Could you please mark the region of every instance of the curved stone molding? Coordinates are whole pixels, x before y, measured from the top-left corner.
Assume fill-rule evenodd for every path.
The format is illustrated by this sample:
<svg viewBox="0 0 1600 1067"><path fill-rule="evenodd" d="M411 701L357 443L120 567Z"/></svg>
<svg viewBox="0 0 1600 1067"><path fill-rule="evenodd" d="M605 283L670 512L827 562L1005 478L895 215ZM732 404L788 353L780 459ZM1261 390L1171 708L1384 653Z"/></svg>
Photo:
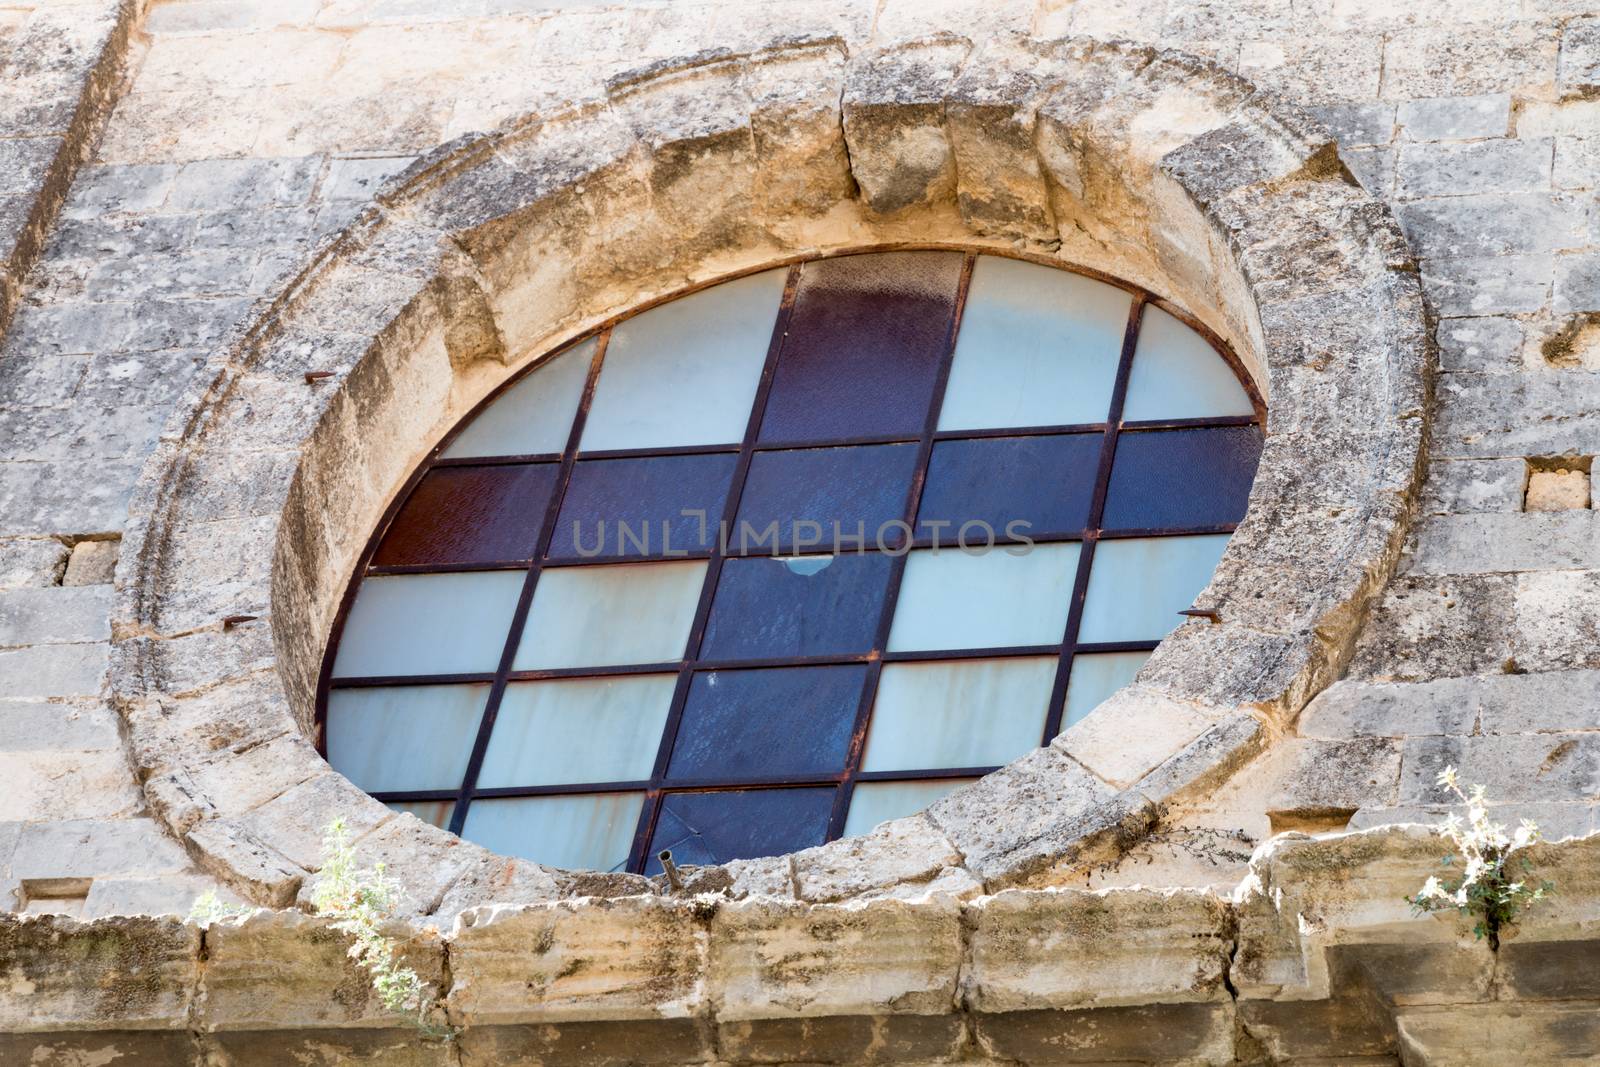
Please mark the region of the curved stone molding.
<svg viewBox="0 0 1600 1067"><path fill-rule="evenodd" d="M143 472L119 572L113 683L150 805L205 867L260 903L291 904L317 862L316 827L338 811L358 834L360 850L402 876L415 913L449 915L481 902L654 892L642 878L553 871L498 856L380 806L327 766L309 741L322 650L364 542L431 445L511 372L618 314L743 271L833 252L895 244L979 248L1089 265L1168 297L1228 342L1269 401L1268 441L1247 514L1201 601L1220 621L1187 623L1166 640L1131 686L1054 742L906 820L791 856L694 871L691 888L818 903L1037 884L1146 833L1166 806L1213 786L1263 747L1342 666L1368 602L1395 565L1417 482L1429 359L1415 267L1393 220L1343 169L1325 132L1302 114L1199 59L1120 43L939 37L851 57L838 39L786 40L751 54L705 53L615 80L602 95L440 148L396 179L218 352Z"/></svg>

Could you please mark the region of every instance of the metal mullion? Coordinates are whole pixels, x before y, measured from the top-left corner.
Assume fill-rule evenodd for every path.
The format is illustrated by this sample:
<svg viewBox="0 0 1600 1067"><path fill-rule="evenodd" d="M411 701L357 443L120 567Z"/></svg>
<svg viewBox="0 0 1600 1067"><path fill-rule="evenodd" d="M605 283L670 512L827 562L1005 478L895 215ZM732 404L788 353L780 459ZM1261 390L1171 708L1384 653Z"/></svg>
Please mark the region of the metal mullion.
<svg viewBox="0 0 1600 1067"><path fill-rule="evenodd" d="M1064 713L1064 704L1094 556L1100 533L1128 384L1147 297L1137 291L1133 296L1112 394L1085 534L1080 550L1069 612L1060 651L1057 674L1052 687L1041 744L1048 745L1059 731Z"/></svg>
<svg viewBox="0 0 1600 1067"><path fill-rule="evenodd" d="M842 834L865 747L865 740L883 664L883 659L912 539L908 539L906 550L893 555L873 645L873 652L863 684L850 744L847 751L843 778L838 788L829 820L826 840L835 840ZM968 251L964 256L944 346L918 448L918 454L902 517L910 530L914 530L933 449L938 420L953 361L953 357L977 254Z"/></svg>
<svg viewBox="0 0 1600 1067"><path fill-rule="evenodd" d="M371 565L366 568L365 575L369 577L404 575L461 573L523 569L530 565L531 559L456 563L426 564Z"/></svg>
<svg viewBox="0 0 1600 1067"><path fill-rule="evenodd" d="M557 463L562 458L560 454L548 453L535 454L490 456L456 457L449 458L439 457L429 460L426 466L430 469L474 467L487 467L517 465L534 465L544 463Z"/></svg>
<svg viewBox="0 0 1600 1067"><path fill-rule="evenodd" d="M424 675L375 676L356 676L330 679L328 686L329 690L344 689L382 688L409 686L493 683L495 676L491 671Z"/></svg>
<svg viewBox="0 0 1600 1067"><path fill-rule="evenodd" d="M757 452L798 451L861 446L907 444L920 444L920 437L906 437L902 435L869 435L816 439L761 442L755 442L753 451Z"/></svg>
<svg viewBox="0 0 1600 1067"><path fill-rule="evenodd" d="M582 461L705 455L724 454L736 454L740 449L740 443L729 443L725 444L666 446L647 448L592 450L580 452L577 458Z"/></svg>
<svg viewBox="0 0 1600 1067"><path fill-rule="evenodd" d="M948 768L935 768L858 772L856 776L856 781L867 782L889 782L943 780L959 778L972 778L981 777L998 769L997 765L974 767Z"/></svg>
<svg viewBox="0 0 1600 1067"><path fill-rule="evenodd" d="M786 339L804 263L796 263L789 268L765 359L720 522L707 565L702 588L652 772L628 862L628 869L641 874L646 867L646 851L660 816L662 786L698 660L712 601L725 557L724 533L735 520L782 348Z"/></svg>
<svg viewBox="0 0 1600 1067"><path fill-rule="evenodd" d="M1075 653L1084 655L1097 654L1152 651L1160 644L1160 638L1155 640L1112 642L1080 642L1075 644Z"/></svg>
<svg viewBox="0 0 1600 1067"><path fill-rule="evenodd" d="M704 549L673 550L669 553L655 553L618 556L570 557L558 557L540 561L543 569L558 569L572 567L617 564L655 563L705 560L710 558L711 551Z"/></svg>
<svg viewBox="0 0 1600 1067"><path fill-rule="evenodd" d="M474 742L459 795L449 825L450 832L461 834L514 658L521 641L541 567L540 562L548 552L561 506L572 475L577 450L585 425L611 334L608 329L599 335L579 405L564 449L556 482L542 522L535 556L528 569Z"/></svg>
<svg viewBox="0 0 1600 1067"><path fill-rule="evenodd" d="M1120 432L1143 432L1179 429L1244 427L1257 425L1260 421L1257 415L1246 416L1217 416L1130 421L1121 425Z"/></svg>
<svg viewBox="0 0 1600 1067"><path fill-rule="evenodd" d="M1062 436L1080 434L1103 433L1106 427L1104 423L1082 423L1024 427L959 429L936 431L934 435L935 441L1048 436Z"/></svg>
<svg viewBox="0 0 1600 1067"><path fill-rule="evenodd" d="M1059 654L1059 645L1045 645L1001 646L977 648L883 652L879 658L885 663L940 661L970 659L1008 658Z"/></svg>
<svg viewBox="0 0 1600 1067"><path fill-rule="evenodd" d="M1108 540L1212 535L1217 534L1232 534L1237 526L1237 522L1186 527L1121 528L1097 531L1096 540Z"/></svg>

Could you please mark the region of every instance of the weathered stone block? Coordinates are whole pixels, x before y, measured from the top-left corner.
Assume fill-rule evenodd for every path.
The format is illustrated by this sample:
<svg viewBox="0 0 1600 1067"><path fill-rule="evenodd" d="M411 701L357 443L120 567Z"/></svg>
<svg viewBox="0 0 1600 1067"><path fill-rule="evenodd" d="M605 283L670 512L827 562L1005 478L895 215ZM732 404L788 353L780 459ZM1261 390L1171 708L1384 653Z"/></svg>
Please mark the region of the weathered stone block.
<svg viewBox="0 0 1600 1067"><path fill-rule="evenodd" d="M1402 100L1398 106L1397 121L1404 139L1410 141L1446 141L1506 137L1510 126L1511 96L1508 92L1474 95Z"/></svg>
<svg viewBox="0 0 1600 1067"><path fill-rule="evenodd" d="M971 45L964 37L936 36L879 51L868 61L851 65L843 99L843 121L852 172L868 208L881 215L891 215L917 205L953 199L956 179L955 157L944 127L944 98L967 58Z"/></svg>
<svg viewBox="0 0 1600 1067"><path fill-rule="evenodd" d="M1393 804L1397 798L1400 769L1401 747L1398 741L1386 738L1363 738L1340 740L1299 738L1282 740L1279 745L1287 750L1288 764L1274 792L1265 800L1268 812L1311 814L1352 812L1366 806Z"/></svg>
<svg viewBox="0 0 1600 1067"><path fill-rule="evenodd" d="M960 865L961 855L924 815L886 822L864 836L848 838L795 853L792 859L800 899L811 902L839 900L871 890L907 883L926 883L946 867Z"/></svg>
<svg viewBox="0 0 1600 1067"><path fill-rule="evenodd" d="M1553 145L1548 137L1521 140L1505 139L1456 144L1407 144L1400 149L1397 167L1398 193L1404 199L1475 194L1528 192L1548 188L1551 176Z"/></svg>
<svg viewBox="0 0 1600 1067"><path fill-rule="evenodd" d="M66 565L69 549L61 542L52 538L2 538L0 542L0 589L21 586L50 586L57 583Z"/></svg>
<svg viewBox="0 0 1600 1067"><path fill-rule="evenodd" d="M179 1029L194 997L200 965L200 932L175 920L129 917L96 922L90 935L79 921L53 916L16 916L0 914L0 950L7 962L10 995L0 999L0 1027L11 1033L81 1027L92 1021L97 1028Z"/></svg>
<svg viewBox="0 0 1600 1067"><path fill-rule="evenodd" d="M76 589L24 587L0 592L0 646L38 645L83 642L103 642L110 638L108 618L112 600L112 592L108 587L97 586Z"/></svg>
<svg viewBox="0 0 1600 1067"><path fill-rule="evenodd" d="M92 696L98 693L104 678L110 645L100 643L90 644L40 645L0 652L0 698L18 698Z"/></svg>
<svg viewBox="0 0 1600 1067"><path fill-rule="evenodd" d="M1526 463L1519 459L1434 461L1429 467L1429 479L1424 491L1423 508L1429 515L1466 514L1483 512L1508 513L1518 510L1523 502L1524 484L1527 478Z"/></svg>
<svg viewBox="0 0 1600 1067"><path fill-rule="evenodd" d="M1106 1008L1089 1011L1027 1011L974 1017L979 1047L1003 1061L1036 1064L1102 1064L1122 1062L1151 1062L1213 1064L1230 1062L1233 1049L1234 1013L1231 1006L1218 1004L1188 1004L1179 1006Z"/></svg>
<svg viewBox="0 0 1600 1067"><path fill-rule="evenodd" d="M1534 470L1529 472L1523 511L1566 511L1587 509L1589 505L1589 472L1575 469L1560 468L1553 470Z"/></svg>

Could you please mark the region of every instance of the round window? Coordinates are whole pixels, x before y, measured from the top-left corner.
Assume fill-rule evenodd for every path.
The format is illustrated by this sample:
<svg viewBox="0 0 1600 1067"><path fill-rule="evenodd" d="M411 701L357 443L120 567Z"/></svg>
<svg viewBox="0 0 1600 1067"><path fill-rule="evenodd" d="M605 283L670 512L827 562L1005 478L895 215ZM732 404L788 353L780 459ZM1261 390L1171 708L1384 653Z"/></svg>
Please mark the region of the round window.
<svg viewBox="0 0 1600 1067"><path fill-rule="evenodd" d="M685 864L780 854L871 829L1047 742L1128 680L1206 584L1245 505L1261 448L1260 405L1226 353L1158 299L1123 284L1028 261L943 250L860 254L816 260L723 283L629 317L543 360L488 400L432 453L392 510L352 587L324 667L322 741L331 764L378 798L497 851L554 866L653 872L662 848Z"/></svg>

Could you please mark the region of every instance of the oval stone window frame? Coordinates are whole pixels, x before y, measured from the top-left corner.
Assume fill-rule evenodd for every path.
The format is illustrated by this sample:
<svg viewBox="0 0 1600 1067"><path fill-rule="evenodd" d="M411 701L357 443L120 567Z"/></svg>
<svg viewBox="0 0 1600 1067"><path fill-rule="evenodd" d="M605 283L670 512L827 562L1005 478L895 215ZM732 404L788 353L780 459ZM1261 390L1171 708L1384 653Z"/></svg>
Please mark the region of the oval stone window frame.
<svg viewBox="0 0 1600 1067"><path fill-rule="evenodd" d="M1347 175L1325 130L1298 111L1200 59L1121 43L940 37L852 55L839 39L804 40L665 63L612 81L606 92L443 147L399 176L212 357L199 389L178 410L136 488L119 576L111 682L151 808L207 870L262 904L292 903L318 863L320 827L331 811L345 815L364 855L390 862L415 913L450 914L480 902L649 891L641 878L556 872L495 856L376 803L327 766L309 742L322 649L363 543L426 448L517 366L621 313L723 277L801 257L898 242L1007 251L1093 264L1183 307L1232 346L1270 403L1269 435L1248 510L1200 604L1219 618L1169 635L1132 685L1059 739L910 818L807 852L701 872L697 885L820 902L939 885L988 887L1045 882L1153 827L1162 807L1205 792L1262 749L1343 666L1368 603L1394 570L1416 492L1429 377L1425 319L1413 261L1388 211Z"/></svg>

